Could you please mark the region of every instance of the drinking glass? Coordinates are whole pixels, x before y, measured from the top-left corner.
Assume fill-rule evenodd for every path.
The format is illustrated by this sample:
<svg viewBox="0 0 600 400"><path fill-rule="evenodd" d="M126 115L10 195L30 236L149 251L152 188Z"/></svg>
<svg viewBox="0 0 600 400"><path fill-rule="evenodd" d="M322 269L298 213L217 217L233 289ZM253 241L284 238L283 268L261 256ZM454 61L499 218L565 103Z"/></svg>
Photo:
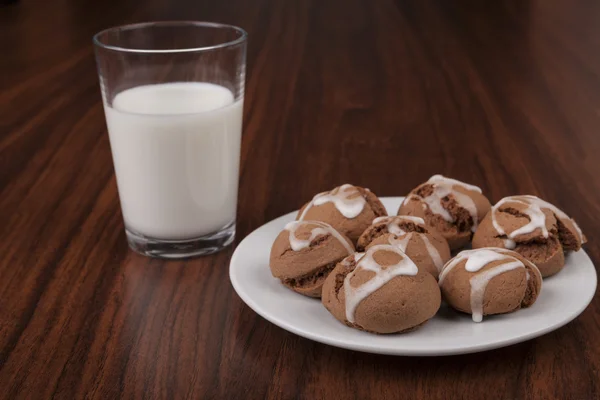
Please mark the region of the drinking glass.
<svg viewBox="0 0 600 400"><path fill-rule="evenodd" d="M216 252L233 242L235 234L244 89L247 33L238 27L215 23L178 21L135 24L107 29L95 35L93 39L105 114L127 240L132 250L146 255L169 258L179 258Z"/></svg>

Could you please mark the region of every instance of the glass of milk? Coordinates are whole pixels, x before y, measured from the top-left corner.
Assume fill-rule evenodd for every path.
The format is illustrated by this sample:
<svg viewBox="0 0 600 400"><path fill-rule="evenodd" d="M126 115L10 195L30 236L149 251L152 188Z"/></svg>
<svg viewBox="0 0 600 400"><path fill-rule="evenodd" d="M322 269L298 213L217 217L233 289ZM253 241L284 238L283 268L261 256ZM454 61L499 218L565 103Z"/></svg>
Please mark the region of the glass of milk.
<svg viewBox="0 0 600 400"><path fill-rule="evenodd" d="M94 42L102 96L127 239L132 249L146 255L170 258L180 258L217 252L234 240L235 231L244 89L247 33L240 28L223 24L179 21L143 23L107 29L94 36Z"/></svg>

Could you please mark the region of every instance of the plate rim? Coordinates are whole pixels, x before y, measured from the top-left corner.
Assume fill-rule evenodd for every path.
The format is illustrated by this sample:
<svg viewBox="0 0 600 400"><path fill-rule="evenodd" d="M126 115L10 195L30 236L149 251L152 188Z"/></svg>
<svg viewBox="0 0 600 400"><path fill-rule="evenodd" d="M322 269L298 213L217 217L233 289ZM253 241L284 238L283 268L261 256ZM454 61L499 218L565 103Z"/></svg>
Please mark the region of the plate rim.
<svg viewBox="0 0 600 400"><path fill-rule="evenodd" d="M237 250L252 236L260 229L270 223L296 214L297 210L285 214L266 222L255 229L244 238L236 247L230 261L229 268L229 275L230 281L236 293L248 307L261 317L280 328L299 336L317 342L339 348L374 354L380 354L396 356L444 356L474 353L496 349L527 341L558 329L573 321L588 307L595 295L597 288L597 271L592 260L584 249L579 250L587 259L591 265L594 277L593 284L593 289L580 307L567 318L516 337L501 339L493 343L474 345L468 345L442 349L432 349L428 352L421 349L411 349L405 348L395 351L366 343L364 345L352 343L341 343L333 338L313 333L307 330L299 329L277 318L273 318L270 314L263 311L245 291L232 272L241 252ZM393 201L401 201L402 196L384 196L379 198Z"/></svg>

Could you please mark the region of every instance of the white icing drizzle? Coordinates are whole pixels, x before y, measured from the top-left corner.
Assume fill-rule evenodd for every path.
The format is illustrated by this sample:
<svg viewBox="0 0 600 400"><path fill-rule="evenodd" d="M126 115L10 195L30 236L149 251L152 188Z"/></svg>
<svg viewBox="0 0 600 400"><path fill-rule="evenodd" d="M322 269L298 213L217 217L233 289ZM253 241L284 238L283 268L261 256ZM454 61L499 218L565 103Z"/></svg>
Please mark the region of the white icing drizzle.
<svg viewBox="0 0 600 400"><path fill-rule="evenodd" d="M515 258L514 260L507 263L501 264L493 268L484 271L474 276L470 279L471 291L470 299L472 312L472 320L475 322L481 322L483 318L483 303L485 291L486 288L491 279L505 272L513 270L517 268L525 268L522 262Z"/></svg>
<svg viewBox="0 0 600 400"><path fill-rule="evenodd" d="M461 186L467 190L477 192L481 194L482 192L481 188L477 187L478 186L468 184L461 181L450 178L438 174L431 177L428 181L428 183L447 185L449 184L452 185Z"/></svg>
<svg viewBox="0 0 600 400"><path fill-rule="evenodd" d="M418 225L424 226L426 224L422 218L413 216L381 216L383 217L378 217L373 220L372 224L387 223L387 230L391 233L397 235L401 235L407 233L399 225L400 222L404 220L405 221L412 222Z"/></svg>
<svg viewBox="0 0 600 400"><path fill-rule="evenodd" d="M478 215L477 208L471 197L454 189L455 186L459 186L467 190L482 193L481 188L457 180L445 177L441 175L433 175L426 183L433 185L433 191L429 196L423 197L414 194L408 195L404 202L405 205L409 199L414 198L421 200L428 206L432 213L439 215L445 220L449 222L455 222L455 220L443 206L441 201L445 196L452 195L458 205L468 211L473 221L472 232L476 230L478 223Z"/></svg>
<svg viewBox="0 0 600 400"><path fill-rule="evenodd" d="M414 232L410 232L402 237L403 238L399 238L396 236L390 236L388 240L389 244L398 247L402 252L406 253L406 250L408 243L412 237Z"/></svg>
<svg viewBox="0 0 600 400"><path fill-rule="evenodd" d="M305 208L300 216L297 220L303 220L308 210L314 206L322 205L328 202L333 202L337 210L345 217L351 219L356 218L363 210L366 203L365 199L355 186L349 184L345 184L330 191L317 194ZM355 196L357 197L350 198L350 197Z"/></svg>
<svg viewBox="0 0 600 400"><path fill-rule="evenodd" d="M490 255L492 252L491 260L487 261L481 256L475 259L479 262L477 264L474 260L469 266L469 272L475 272L482 268L488 262L494 261L494 257L502 256L497 253L489 248L482 248L480 249L470 250L466 250L462 251L452 259L448 261L441 271L439 278L439 284L441 285L443 281L449 272L457 265L462 261L469 258L473 253L480 252L485 255Z"/></svg>
<svg viewBox="0 0 600 400"><path fill-rule="evenodd" d="M424 234L421 234L420 236L425 244L425 245L427 249L428 253L437 269L439 273L443 267L444 264L442 259L437 249Z"/></svg>
<svg viewBox="0 0 600 400"><path fill-rule="evenodd" d="M397 236L405 236L401 238L390 236L388 242L392 245L396 246L405 253L408 244L415 232L407 232L399 226L402 221L406 221L414 223L418 225L425 226L424 220L421 217L401 215L403 216L386 216L378 217L373 220L373 224L383 223L387 223L387 231ZM439 272L443 266L443 262L439 253L435 247L431 243L425 234L419 234L426 247L428 254Z"/></svg>
<svg viewBox="0 0 600 400"><path fill-rule="evenodd" d="M285 225L285 230L289 230L289 239L290 245L293 251L299 251L310 246L310 244L314 239L320 235L325 235L330 234L338 240L345 248L348 252L348 254L353 254L354 250L352 247L340 233L328 224L318 221L293 221ZM311 225L316 226L310 232L310 237L305 240L300 239L296 237L296 230L303 225Z"/></svg>
<svg viewBox="0 0 600 400"><path fill-rule="evenodd" d="M486 288L491 279L505 272L518 268L525 268L527 279L529 279L529 273L523 262L509 254L506 250L499 248L482 248L480 249L463 251L447 263L440 274L439 281L440 287L449 272L462 261L466 260L465 269L470 272L480 272L470 278L471 293L470 294L470 300L472 312L472 318L474 322L481 322L483 317L483 301ZM507 262L498 265L481 272L479 271L490 262L506 260Z"/></svg>
<svg viewBox="0 0 600 400"><path fill-rule="evenodd" d="M345 277L344 283L346 318L350 323L354 323L355 319L355 312L360 302L374 292L382 287L395 277L403 275L413 276L418 273L418 269L414 262L396 247L389 245L377 245L370 248L359 261L355 269ZM401 260L396 264L388 266L382 266L375 261L374 254L379 251L384 251L393 252L401 256ZM353 287L350 282L352 278L359 269L374 272L375 274L370 280L357 287Z"/></svg>
<svg viewBox="0 0 600 400"><path fill-rule="evenodd" d="M514 248L515 244L514 240L517 236L532 233L537 229L541 230L543 236L547 238L549 234L546 225L546 216L543 211L544 208L551 210L558 218L570 220L575 228L580 243L585 242L580 228L574 220L567 216L564 212L553 205L535 196L529 195L522 195L520 196L510 196L502 199L492 207L492 223L499 235L505 235L509 239L504 242L506 248ZM517 203L527 206L521 212L529 217L529 223L508 234L504 230L497 221L496 214L500 207L507 203Z"/></svg>
<svg viewBox="0 0 600 400"><path fill-rule="evenodd" d="M500 261L505 259L509 256L496 252L492 250L485 249L480 251L475 251L469 254L465 265L465 269L470 272L477 272L483 268L486 264L496 261Z"/></svg>
<svg viewBox="0 0 600 400"><path fill-rule="evenodd" d="M429 256L433 262L439 273L442 269L444 264L438 251L432 244L429 240L425 234L416 233L423 241L426 247ZM407 246L412 237L415 232L410 232L401 238L390 236L388 242L392 245L397 247L405 253L406 253Z"/></svg>
<svg viewBox="0 0 600 400"><path fill-rule="evenodd" d="M443 217L446 221L450 222L454 222L455 220L451 215L442 205L440 200L445 197L451 194L451 190L445 187L437 186L433 188L432 194L422 199L429 208L433 214L437 214Z"/></svg>
<svg viewBox="0 0 600 400"><path fill-rule="evenodd" d="M354 262L356 262L366 253L362 252L358 252L353 254L353 258ZM348 256L341 261L342 265L347 266L349 266L351 263L349 259L348 261Z"/></svg>

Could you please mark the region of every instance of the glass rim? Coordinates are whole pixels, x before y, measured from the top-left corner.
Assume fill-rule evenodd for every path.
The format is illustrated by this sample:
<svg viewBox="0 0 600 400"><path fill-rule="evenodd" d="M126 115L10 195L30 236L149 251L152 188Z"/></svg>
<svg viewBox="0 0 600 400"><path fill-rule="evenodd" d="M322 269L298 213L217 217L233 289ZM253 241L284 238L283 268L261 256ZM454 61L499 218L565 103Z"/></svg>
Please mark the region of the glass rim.
<svg viewBox="0 0 600 400"><path fill-rule="evenodd" d="M182 21L160 21L136 23L128 24L107 28L97 33L93 37L93 44L104 49L121 52L128 53L159 54L198 52L209 51L233 46L246 42L248 34L245 30L237 26L222 23L199 21L186 20ZM104 43L100 40L100 36L111 31L126 30L131 30L151 27L154 26L192 26L214 28L227 28L233 30L240 35L238 38L225 42L209 46L192 47L188 48L162 49L140 49L111 45Z"/></svg>

